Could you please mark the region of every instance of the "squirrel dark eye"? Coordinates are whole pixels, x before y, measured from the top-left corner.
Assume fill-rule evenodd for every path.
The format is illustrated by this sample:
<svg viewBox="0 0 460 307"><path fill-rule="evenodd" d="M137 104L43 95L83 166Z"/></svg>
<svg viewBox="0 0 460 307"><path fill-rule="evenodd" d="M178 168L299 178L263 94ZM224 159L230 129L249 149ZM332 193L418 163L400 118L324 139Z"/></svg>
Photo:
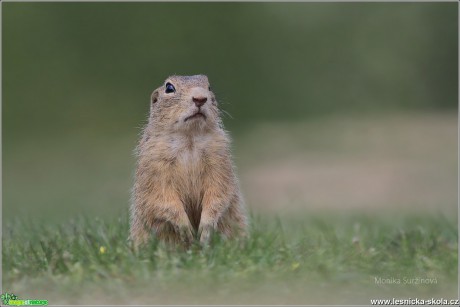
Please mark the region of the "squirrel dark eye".
<svg viewBox="0 0 460 307"><path fill-rule="evenodd" d="M211 91L211 87L209 86L208 85L208 90Z"/></svg>
<svg viewBox="0 0 460 307"><path fill-rule="evenodd" d="M166 87L165 93L172 93L176 91L175 87L170 83L168 82L165 87Z"/></svg>

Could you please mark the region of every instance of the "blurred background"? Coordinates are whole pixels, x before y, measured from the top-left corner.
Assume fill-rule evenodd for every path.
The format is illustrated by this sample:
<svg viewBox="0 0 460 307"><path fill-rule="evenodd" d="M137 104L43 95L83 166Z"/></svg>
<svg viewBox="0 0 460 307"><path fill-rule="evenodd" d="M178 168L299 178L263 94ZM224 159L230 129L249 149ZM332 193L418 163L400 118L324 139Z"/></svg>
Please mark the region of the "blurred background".
<svg viewBox="0 0 460 307"><path fill-rule="evenodd" d="M2 60L3 218L21 215L58 220L67 219L76 215L103 216L125 214L128 208L135 163L133 151L148 114L150 93L170 75L208 74L221 107L232 116L224 115L225 126L232 134L235 160L247 205L252 212L282 214L319 211L392 211L416 213L423 211L457 213L457 186L458 26L457 3L4 3L2 9Z"/></svg>

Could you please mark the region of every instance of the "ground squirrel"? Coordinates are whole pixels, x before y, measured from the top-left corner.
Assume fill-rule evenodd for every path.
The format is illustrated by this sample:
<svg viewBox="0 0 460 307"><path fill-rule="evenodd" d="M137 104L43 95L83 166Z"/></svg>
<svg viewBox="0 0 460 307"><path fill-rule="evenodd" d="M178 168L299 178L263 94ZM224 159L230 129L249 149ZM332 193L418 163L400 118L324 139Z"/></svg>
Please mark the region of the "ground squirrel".
<svg viewBox="0 0 460 307"><path fill-rule="evenodd" d="M159 240L169 243L190 245L196 238L202 244L208 244L211 233L215 231L225 238L231 238L246 235L247 221L242 199L230 152L230 138L223 128L215 96L210 87L207 76L203 75L193 76L171 76L165 81L164 85L156 89L151 96L149 120L143 131L141 139L136 149L137 164L131 209L131 238L137 246L146 241L152 231Z"/></svg>

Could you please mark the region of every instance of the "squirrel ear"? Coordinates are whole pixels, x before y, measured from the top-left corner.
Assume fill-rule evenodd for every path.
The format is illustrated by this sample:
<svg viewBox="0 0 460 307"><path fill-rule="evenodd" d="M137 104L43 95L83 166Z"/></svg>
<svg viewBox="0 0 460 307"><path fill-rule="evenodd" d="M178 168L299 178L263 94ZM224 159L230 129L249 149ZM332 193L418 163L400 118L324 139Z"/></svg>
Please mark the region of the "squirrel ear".
<svg viewBox="0 0 460 307"><path fill-rule="evenodd" d="M159 95L158 90L156 90L152 93L151 98L151 102L152 104L157 102L158 101L158 97Z"/></svg>

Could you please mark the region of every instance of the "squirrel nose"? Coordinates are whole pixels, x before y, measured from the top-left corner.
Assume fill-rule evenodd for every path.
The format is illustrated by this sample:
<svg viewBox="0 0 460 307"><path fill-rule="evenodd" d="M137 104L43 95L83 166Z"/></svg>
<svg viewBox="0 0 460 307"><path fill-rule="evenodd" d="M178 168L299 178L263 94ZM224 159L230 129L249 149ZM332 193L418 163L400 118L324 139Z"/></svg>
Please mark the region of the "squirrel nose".
<svg viewBox="0 0 460 307"><path fill-rule="evenodd" d="M207 100L207 98L205 97L192 97L193 102L194 102L197 107L201 107Z"/></svg>

